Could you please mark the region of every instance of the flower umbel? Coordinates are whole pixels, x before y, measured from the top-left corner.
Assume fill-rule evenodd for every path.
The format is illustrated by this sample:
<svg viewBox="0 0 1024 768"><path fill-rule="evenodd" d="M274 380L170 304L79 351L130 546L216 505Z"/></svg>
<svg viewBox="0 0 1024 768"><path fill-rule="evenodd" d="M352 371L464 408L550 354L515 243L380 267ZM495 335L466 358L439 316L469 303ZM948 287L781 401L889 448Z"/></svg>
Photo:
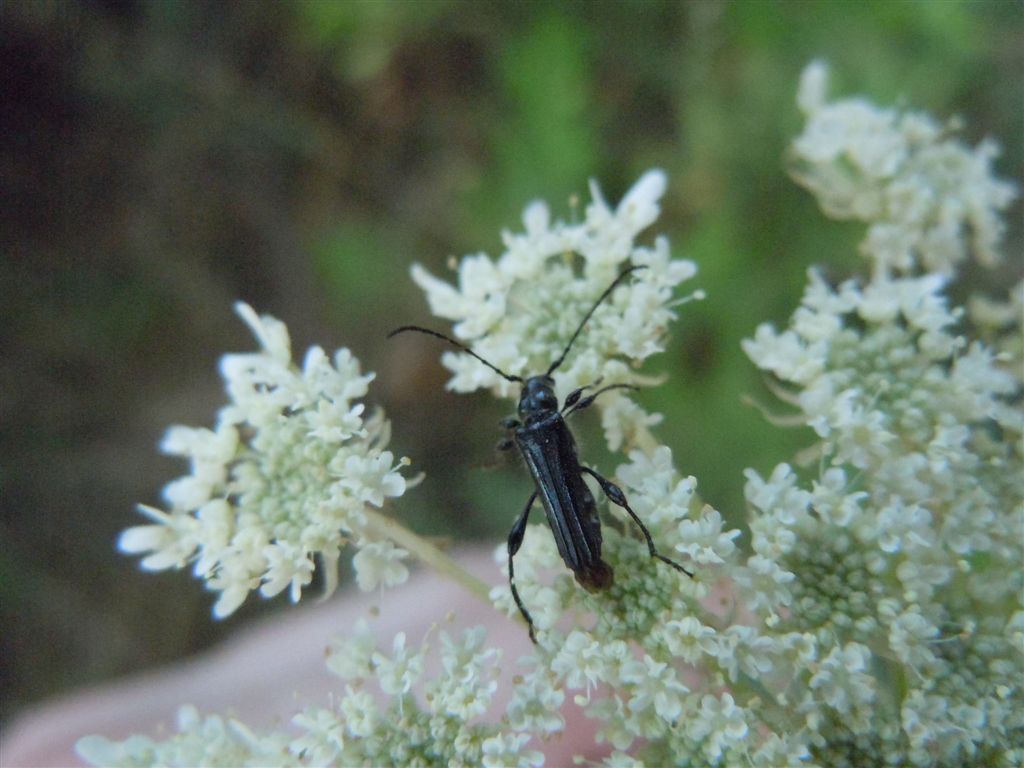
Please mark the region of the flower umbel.
<svg viewBox="0 0 1024 768"><path fill-rule="evenodd" d="M390 651L377 651L365 630L335 642L329 650L328 665L346 684L329 706L308 706L291 720L292 729L253 730L238 721L214 715L202 719L193 707L182 707L179 713L177 733L161 741L139 736L118 743L95 735L78 741L78 753L95 765L147 765L260 766L386 765L524 767L541 765L544 755L526 747L538 722L517 709L515 717L495 715L492 722L481 722L481 716L493 707L499 652L488 648L482 628L464 631L458 638L441 631L436 654L428 643L410 647L403 632L397 636ZM422 698L413 695L412 687L422 679L429 658L438 657L442 674L427 683ZM551 694L551 687L540 680L529 685L542 701L559 703Z"/></svg>
<svg viewBox="0 0 1024 768"><path fill-rule="evenodd" d="M220 595L213 611L218 618L232 614L255 588L268 598L288 588L294 602L312 578L316 556L323 562L328 594L336 587L339 550L349 542L361 550L354 562L360 586L369 589L380 583L391 585L403 581L408 574L401 560L408 552L381 540L367 519L368 511L407 489L400 471L407 460L397 461L386 448L390 427L380 412L367 414L361 402L374 375L361 373L359 363L347 349L339 349L331 359L319 346L309 349L301 369L292 364L289 334L284 324L241 303L235 307L262 345L259 352L225 355L220 364L230 401L220 412L214 429L172 426L162 444L164 451L190 460L191 473L169 484L163 492L170 509L140 508L154 523L125 530L119 547L127 553L146 553L141 565L148 569L181 568L191 562L195 573Z"/></svg>
<svg viewBox="0 0 1024 768"><path fill-rule="evenodd" d="M986 266L998 260L999 212L1012 198L1012 186L991 176L992 145L972 152L944 135L929 117L878 109L861 99L824 104L825 70L813 64L805 73L800 100L810 123L793 148L801 164L798 178L814 192L826 213L866 220L870 231L861 248L873 265L872 279L831 286L813 270L801 305L785 331L763 324L743 348L798 411L794 419L815 430L816 473L780 464L768 478L747 470L753 555L737 575L748 610L766 619L762 636L775 656L775 669L760 680L775 702L793 707L804 722L789 724L817 764L1019 765L1024 748L1024 651L1018 630L1024 606L1024 491L1021 314L1011 319L997 302L972 302L991 323L980 324L1002 349L970 336L961 326L964 309L952 307L945 291L958 263L971 256Z"/></svg>
<svg viewBox="0 0 1024 768"><path fill-rule="evenodd" d="M879 276L925 270L946 276L971 256L986 267L1001 261L999 246L1005 227L1001 214L1015 198L1015 186L993 175L992 168L999 147L988 139L972 150L952 135L957 124L942 126L927 114L878 107L859 97L827 102L828 71L824 64L816 61L804 69L797 102L808 119L803 132L791 145L794 178L814 193L825 213L836 218L867 222L867 235L861 246Z"/></svg>
<svg viewBox="0 0 1024 768"><path fill-rule="evenodd" d="M670 258L668 238L657 237L652 248L635 244L634 239L656 219L666 182L662 171L647 172L614 209L606 203L596 183L591 182L592 201L579 224L553 220L546 202L532 202L523 213L524 233L503 232L505 252L494 261L484 254L467 255L458 263L458 289L432 275L419 265L413 266L412 277L424 290L433 313L454 322L454 335L502 371L524 377L544 372L561 354L583 316L614 278L628 266L643 266L595 311L567 360L557 371L556 393L561 401L571 390L600 381L604 384L643 384L653 382L631 368L661 350L668 323L675 317L673 308L687 299L673 299L674 288L697 273L694 262ZM646 414L619 389L601 397L604 430L614 450L645 438L647 427L660 418ZM518 395L517 387L464 353L446 352L442 361L454 374L448 386L459 393L487 388L503 398Z"/></svg>
<svg viewBox="0 0 1024 768"><path fill-rule="evenodd" d="M1024 344L1021 330L1024 283L1003 299L974 298L957 308L948 289L965 259L994 264L1011 186L991 176L992 146L969 151L923 115L880 109L862 100L825 102L826 70L815 63L804 74L799 100L809 124L792 149L798 177L818 198L826 213L865 221L871 277L830 284L815 270L787 329L763 325L743 347L814 438L810 462L781 463L769 473L745 472L751 547L741 550L732 531L647 429L655 420L619 389L598 400L610 449L629 448L616 480L662 552L694 562L694 581L656 562L630 527L604 526L604 555L617 576L612 588L592 594L576 586L545 526L529 526L515 562L517 585L539 631L538 645L504 700L497 690L499 655L478 629L415 644L403 633L381 644L362 632L334 641L327 666L345 685L327 706L309 706L292 721L293 732L255 729L183 708L177 734L161 742L138 736L119 743L92 736L79 742L80 754L96 764L256 764L535 765L543 759L531 741L566 729L565 708L575 705L597 724L608 766L1024 765ZM242 595L261 581L270 592L308 582L312 552L335 557L341 541L356 542L359 582L368 587L404 579L399 538L371 539L361 521L405 484L385 450L386 424L353 404L367 382L348 356L308 377L291 366L284 326L244 311L264 350L224 365L233 399L215 431L172 430L167 445L193 460L193 473L168 487L169 512L149 511L160 523L125 534L126 548L148 552L147 567L171 567L195 558L197 570ZM505 251L497 260L469 255L458 265L458 289L414 267L436 315L455 321L455 336L505 371L524 376L547 370L601 290L629 264L647 265L600 307L555 378L559 397L592 383L647 383L631 366L660 350L675 304L672 289L695 271L692 263L670 260L665 237L646 249L633 241L656 217L665 177L652 171L613 210L592 186L593 200L580 224L555 223L543 202L526 208L523 234L505 234ZM469 356L446 352L452 389L513 394L509 383ZM491 591L500 610L517 613L507 585Z"/></svg>

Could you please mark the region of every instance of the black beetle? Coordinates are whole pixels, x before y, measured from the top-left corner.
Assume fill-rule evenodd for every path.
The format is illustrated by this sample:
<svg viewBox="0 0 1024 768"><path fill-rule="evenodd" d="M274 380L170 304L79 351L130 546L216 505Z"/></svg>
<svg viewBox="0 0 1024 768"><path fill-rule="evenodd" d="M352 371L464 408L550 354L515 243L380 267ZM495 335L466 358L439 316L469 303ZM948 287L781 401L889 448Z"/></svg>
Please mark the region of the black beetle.
<svg viewBox="0 0 1024 768"><path fill-rule="evenodd" d="M508 537L509 577L512 594L516 604L528 624L531 640L536 643L533 620L521 599L515 584L513 560L522 543L531 508L539 495L561 557L580 585L594 593L613 586L613 570L601 557L602 534L595 501L583 478L585 473L594 478L611 502L623 508L638 526L646 541L651 556L692 577L692 573L657 551L647 528L631 508L622 489L580 462L575 441L564 417L590 406L600 394L615 388L635 388L626 384L613 384L601 388L584 398L585 387L573 390L560 408L554 389L552 374L564 361L575 341L596 309L626 277L645 266L637 265L624 270L608 287L585 315L563 351L545 373L524 378L505 373L461 343L441 333L418 326L408 325L393 330L387 338L409 331L423 333L443 340L475 358L509 381L523 385L516 417L504 419L503 425L512 431L512 438L499 445L503 450L517 446L534 480L535 488Z"/></svg>

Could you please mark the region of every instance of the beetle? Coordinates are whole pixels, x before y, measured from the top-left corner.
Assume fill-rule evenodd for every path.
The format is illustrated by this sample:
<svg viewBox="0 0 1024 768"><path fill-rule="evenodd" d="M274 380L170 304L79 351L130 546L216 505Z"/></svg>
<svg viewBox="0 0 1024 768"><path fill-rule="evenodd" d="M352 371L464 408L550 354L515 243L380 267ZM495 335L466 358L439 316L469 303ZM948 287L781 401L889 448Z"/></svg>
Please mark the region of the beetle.
<svg viewBox="0 0 1024 768"><path fill-rule="evenodd" d="M583 477L589 474L612 503L624 509L641 530L651 556L692 578L693 573L657 551L649 531L631 507L622 489L580 461L575 441L565 417L591 406L601 393L618 388L636 389L630 384L613 384L602 387L583 398L583 393L600 383L579 388L569 394L560 407L551 376L563 363L574 343L595 311L627 277L646 266L634 265L619 274L586 313L563 351L544 373L525 378L507 374L463 344L442 333L414 325L400 326L387 335L389 339L401 333L416 332L439 338L473 357L507 380L522 386L516 417L508 417L501 422L513 435L498 445L502 449L517 447L532 476L535 488L512 528L507 541L509 582L515 603L527 623L531 640L537 642L533 620L516 587L514 572L514 557L522 543L531 509L539 496L561 558L582 587L591 592L599 592L610 588L614 581L613 570L601 557L602 539L601 526L594 498Z"/></svg>

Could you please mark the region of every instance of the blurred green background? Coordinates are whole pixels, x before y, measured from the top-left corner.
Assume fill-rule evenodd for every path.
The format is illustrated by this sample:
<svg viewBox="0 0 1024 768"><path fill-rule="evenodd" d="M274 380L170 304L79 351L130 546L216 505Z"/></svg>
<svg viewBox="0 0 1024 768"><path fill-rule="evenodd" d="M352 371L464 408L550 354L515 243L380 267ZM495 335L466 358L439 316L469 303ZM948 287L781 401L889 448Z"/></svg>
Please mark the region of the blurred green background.
<svg viewBox="0 0 1024 768"><path fill-rule="evenodd" d="M159 503L159 489L184 469L155 450L170 423L209 424L222 399L216 367L220 354L255 347L230 307L239 298L288 322L298 352L310 345L349 346L379 377L370 395L394 420L394 448L428 473L425 483L391 509L411 527L434 536L499 545L530 489L527 477L515 464L489 469L508 403L446 394L438 347L417 338L384 344L384 332L402 322L437 326L407 274L415 260L442 274L448 257L474 251L500 252L499 229L518 226L523 204L544 196L560 217L593 176L613 202L650 166L665 168L671 181L658 231L670 234L676 254L697 260L707 301L682 307L669 350L649 367L670 374L668 383L641 398L667 416L658 434L673 448L680 471L697 476L703 496L735 523L743 520L742 469L768 470L807 443L807 434L770 428L742 396L771 400L738 345L762 320L785 322L800 297L808 264L823 264L833 278L855 271L859 227L826 221L784 172L783 151L801 125L793 99L801 68L815 56L832 63L833 91L965 117L970 142L989 134L1004 142L1001 175L1022 179L1022 6L1020 2L280 2L276 3L95 0L88 2L11 2L0 5L0 186L3 190L0 351L0 618L0 716L66 688L139 669L195 651L259 614L285 606L256 600L227 623L210 620L211 597L187 574L145 575L113 549L118 531L138 521L135 502ZM584 443L597 446L596 419L580 417ZM598 465L611 472L619 459L596 453ZM1010 247L1019 254L1019 226Z"/></svg>

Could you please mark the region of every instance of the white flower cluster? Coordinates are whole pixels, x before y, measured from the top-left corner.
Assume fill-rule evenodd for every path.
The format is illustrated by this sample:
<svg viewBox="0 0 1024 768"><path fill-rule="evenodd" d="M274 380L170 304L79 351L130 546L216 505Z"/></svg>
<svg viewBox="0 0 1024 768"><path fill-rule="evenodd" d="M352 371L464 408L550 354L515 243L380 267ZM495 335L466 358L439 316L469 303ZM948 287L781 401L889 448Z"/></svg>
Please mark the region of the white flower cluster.
<svg viewBox="0 0 1024 768"><path fill-rule="evenodd" d="M281 731L257 732L236 720L215 715L202 717L195 707L188 705L180 707L177 716L177 733L160 740L136 734L119 743L101 736L90 736L80 739L76 745L76 752L90 764L109 768L145 766L202 766L212 768L237 768L245 766L286 766L298 763L289 751L290 737Z"/></svg>
<svg viewBox="0 0 1024 768"><path fill-rule="evenodd" d="M1014 186L993 176L991 166L999 151L994 141L984 141L974 150L947 136L955 126L942 126L926 114L879 108L860 97L826 102L828 74L825 65L817 61L804 70L797 101L808 119L803 134L792 143L793 176L815 194L824 211L835 218L862 220L870 225L861 249L872 258L877 275L904 273L917 269L947 275L970 255L986 266L1000 261L998 246L1005 227L1000 214L1014 198Z"/></svg>
<svg viewBox="0 0 1024 768"><path fill-rule="evenodd" d="M755 720L724 688L740 674L759 671L757 638L752 632L716 629L723 621L699 608L701 600L739 555L733 542L740 532L726 529L720 514L697 500L695 478L681 477L672 464L671 451L648 436L651 417L624 396L598 401L610 450L627 442L637 446L617 475L633 509L648 526L660 551L693 564L700 576L694 582L654 559L634 529L627 536L606 525L603 554L616 575L613 587L596 595L580 589L563 565L550 531L543 524L529 526L516 560L516 581L522 598L532 614L540 642L538 667L554 675L555 690L574 692L574 703L603 724L598 734L615 748L610 764L620 764L629 749L650 764L678 764L682 758L711 764L751 755L766 767L806 752L782 735L750 748L748 720ZM506 372L522 375L544 371L561 353L583 315L626 263L647 265L596 312L566 367L555 375L559 396L594 381L641 383L650 381L631 371L620 358L628 357L636 364L661 348L665 324L674 317L672 288L696 272L691 262L670 260L667 238L656 237L654 251L634 244L636 235L654 221L666 180L656 171L644 175L613 212L592 184L594 201L580 225L552 224L546 205L536 202L524 212L526 235L505 234L506 251L495 265L484 256L468 256L459 267L459 291L416 268L412 274L425 290L434 313L456 321L455 334ZM461 392L489 386L500 394L511 394L508 383L467 355L445 353L445 364L456 373L449 386ZM711 684L693 692L683 680L689 667L710 661ZM505 584L492 590L493 600L510 615L518 614L509 589ZM569 254L582 257L582 276L576 276ZM615 506L608 516L623 516Z"/></svg>
<svg viewBox="0 0 1024 768"><path fill-rule="evenodd" d="M602 403L608 446L633 446L616 479L661 552L693 567L693 581L653 558L631 524L604 527L604 556L615 572L614 586L595 595L580 588L563 565L549 529L530 525L516 559L516 584L535 621L539 644L501 713L495 713L497 655L476 629L455 640L441 632L439 674L427 676L429 648L411 649L401 634L384 653L363 633L334 643L327 666L347 683L331 707L310 707L292 721L299 736L252 730L186 710L183 733L161 743L138 737L119 744L90 736L79 744L85 758L103 764L257 763L443 765L536 765L542 759L529 740L562 731L568 699L599 724L599 738L612 746L605 765L761 766L1024 765L1024 392L1021 320L1024 286L1005 303L975 300L970 307L981 336L970 338L943 290L968 252L985 263L994 261L1008 186L989 176L990 149L970 154L940 134L928 118L900 116L857 101L824 104L824 70L814 64L805 75L800 98L811 123L794 150L805 180L828 212L859 217L872 228L863 248L874 264L872 280L830 286L815 272L788 330L762 326L744 348L817 438L811 470L780 465L766 478L748 469L745 492L751 511L751 551L741 551L717 511L699 501L695 478L683 476L646 429L652 419L617 390ZM646 264L599 309L556 379L559 396L593 381L641 383L622 358L639 362L660 348L673 305L672 289L695 271L689 262L671 261L664 237L651 250L634 246L634 237L656 217L665 179L657 171L643 177L614 211L596 192L582 224L553 223L543 203L526 209L526 234L505 236L506 252L496 263L480 255L462 260L458 290L415 268L436 314L456 321L456 335L509 374L541 373L558 357L586 310L627 264ZM469 356L448 352L453 388L512 394L510 384ZM518 613L507 585L492 590L494 602L511 616Z"/></svg>
<svg viewBox="0 0 1024 768"><path fill-rule="evenodd" d="M504 715L484 723L493 702L500 652L486 647L484 630L476 627L456 639L441 631L437 677L424 681L424 670L435 658L427 641L419 648L408 647L404 633L397 635L388 654L375 648L373 639L364 630L332 643L326 666L345 682L345 688L328 707L310 706L292 719L291 729L254 730L238 721L215 716L202 719L193 707L180 708L177 734L160 741L137 735L119 743L96 735L79 740L77 750L90 764L108 766L172 765L193 766L313 766L400 765L502 768L541 765L544 755L525 746L534 734L556 730L562 726L557 711L563 700L545 672L537 669L517 690Z"/></svg>
<svg viewBox="0 0 1024 768"><path fill-rule="evenodd" d="M901 217L894 205L866 203L857 213L871 228L863 249L877 267L866 285L850 281L833 288L813 271L802 304L784 332L764 325L743 347L757 365L782 383L778 390L819 437L817 471L805 480L789 465L779 465L768 479L748 470L753 555L738 575L747 609L764 619L775 654L774 670L760 680L778 703L801 715L787 732L802 735L816 764L1019 765L1024 756L1024 489L1021 312L992 302L975 302L998 348L968 335L960 325L965 313L950 306L944 290L955 265L970 251L982 263L994 261L1001 224L993 211L1006 205L1009 186L988 176L988 150L967 163L966 151L934 132L919 134L911 154L923 161L909 177L939 218L923 228ZM806 92L823 88L821 69L810 68L800 97L815 105L797 153L809 159L812 145L824 148L829 131L849 164L877 169L891 150L892 180L908 172L907 125L932 125L926 117L901 118L857 100L826 106ZM827 212L850 189L820 173L810 185ZM889 227L898 230L912 258L896 258L890 246L899 239L874 236ZM965 214L954 227L930 231L952 209ZM974 229L972 248L962 238L965 221ZM786 654L784 644L804 638Z"/></svg>
<svg viewBox="0 0 1024 768"><path fill-rule="evenodd" d="M678 764L681 755L712 764L748 752L766 765L802 752L782 736L749 750L748 715L724 688L741 670L757 670L756 637L747 632L717 629L722 620L701 610L700 602L738 556L734 541L740 532L726 529L719 513L697 500L695 478L680 476L673 466L670 448L657 445L646 431L653 419L625 396L598 401L610 450L626 442L637 446L616 473L633 509L647 524L661 553L689 562L700 574L694 582L653 558L635 529L626 534L605 526L603 555L616 574L613 587L596 595L580 589L562 563L551 532L542 524L529 526L516 560L516 585L537 626L540 648L531 683L518 687L514 698L538 718L534 730L545 734L562 726L544 703L554 695L539 696L533 689L574 693L574 702L602 724L599 735L616 749L609 764L628 764L627 749L653 764ZM596 312L555 385L560 395L597 380L637 383L648 382L625 365L621 356L638 363L661 348L665 324L674 316L672 289L696 270L690 262L670 260L667 238L657 237L654 251L633 244L637 234L654 220L665 182L661 172L646 173L613 212L592 185L594 201L581 225L551 224L547 206L536 202L525 212L526 235L505 235L507 250L496 264L480 255L462 260L459 291L415 268L414 277L425 289L435 314L457 321L455 334L507 372L522 375L544 371L561 352L583 315L626 263L647 265ZM455 373L450 386L463 392L485 386L509 395L508 383L465 354L445 353L445 362ZM688 668L711 658L715 682L695 692L684 681ZM505 584L491 591L495 603L512 616L518 614L509 589ZM569 254L582 256L582 276L576 276ZM624 516L615 506L607 516Z"/></svg>
<svg viewBox="0 0 1024 768"><path fill-rule="evenodd" d="M541 662L554 674L557 688L573 694L573 702L601 724L598 735L615 749L607 764L627 766L634 757L649 765L692 764L731 764L742 756L768 766L801 752L783 736L765 744L751 744L750 723L757 723L757 715L746 711L726 689L741 676L761 671L757 637L743 628L727 628L727 621L701 607L716 582L727 577L740 554L733 542L740 532L725 529L721 515L696 498L694 477L681 477L673 466L671 450L661 445L648 454L636 449L617 473L631 506L649 527L660 550L689 564L698 574L693 581L651 558L642 539L605 526L603 555L614 570L615 584L606 591L594 594L581 590L561 563L550 532L540 525L530 527L516 561L517 586L537 625ZM506 586L494 590L495 601L511 614L516 611ZM705 677L699 688L693 686L695 668Z"/></svg>
<svg viewBox="0 0 1024 768"><path fill-rule="evenodd" d="M524 377L545 372L561 354L585 314L618 274L630 266L644 266L597 309L556 378L556 392L560 400L574 389L600 381L605 385L651 383L630 368L663 349L664 330L675 315L672 308L687 299L673 299L673 289L696 273L694 262L670 259L668 239L659 236L652 247L635 245L634 238L657 218L667 179L661 171L652 171L642 176L614 210L606 203L596 183L591 183L592 200L581 223L553 221L547 204L538 200L524 209L522 233L503 232L505 251L495 262L483 253L464 257L458 265L458 288L433 276L418 264L413 267L412 278L424 289L433 314L454 321L454 335L502 371ZM619 389L601 396L603 425L610 443L616 448L633 441L636 431L658 420L658 416L646 414ZM470 392L486 387L503 397L518 396L518 388L468 355L447 351L442 361L454 374L448 386L456 392Z"/></svg>
<svg viewBox="0 0 1024 768"><path fill-rule="evenodd" d="M499 650L488 648L483 628L468 629L457 639L440 632L439 674L425 681L424 670L430 662L431 650L427 641L419 648L408 647L404 632L395 637L390 655L377 650L368 634L360 633L334 642L328 658L328 667L346 681L345 693L334 708L317 710L316 717L337 733L339 738L311 741L312 731L303 743L293 743L293 752L299 746L307 755L315 743L314 764L353 765L383 765L520 766L535 766L544 762L541 753L524 748L534 733L535 719L519 716L513 726L507 716L487 718L497 690ZM387 703L383 706L368 690L376 685Z"/></svg>
<svg viewBox="0 0 1024 768"><path fill-rule="evenodd" d="M364 415L364 405L355 401L365 395L373 374L361 374L359 363L347 349L339 349L331 360L319 346L309 349L301 370L292 363L289 334L284 324L269 316L259 317L248 305L238 304L237 311L253 331L263 349L255 353L226 355L220 363L230 403L221 409L214 429L173 426L163 441L164 452L189 459L192 472L164 488L168 511L141 505L140 509L154 524L128 528L120 538L119 548L128 553L146 553L141 565L150 570L184 567L192 562L194 573L219 595L213 613L220 618L231 614L255 588L268 598L289 587L293 602L312 578L315 556L323 562L328 593L335 588L340 548L351 541L360 549L353 562L361 588L398 584L406 579L405 552L374 533L367 524L368 506L380 507L386 498L403 495L407 483L398 471L407 461L396 462L386 446L391 428L380 412Z"/></svg>
<svg viewBox="0 0 1024 768"><path fill-rule="evenodd" d="M718 515L695 497L696 480L679 476L665 446L633 451L617 475L635 511L649 524L659 547L696 563L693 583L651 561L641 541L605 528L605 553L617 576L613 589L594 595L579 589L564 568L548 530L531 527L516 561L517 584L539 630L541 656L574 702L603 724L599 734L615 748L608 764L764 765L964 764L970 761L1013 766L1024 756L1024 688L1022 684L1024 605L1024 485L1020 315L992 302L979 309L999 338L1001 352L957 329L964 312L950 308L943 292L954 262L941 260L933 242L918 242L912 267L932 267L923 274L900 274L870 243L864 249L880 266L866 285L851 281L832 289L813 271L804 301L786 332L763 327L745 347L756 363L790 388L779 390L820 438L818 472L805 480L784 464L766 480L750 470L746 490L751 509L752 555L742 556ZM735 600L731 613L719 616L700 604L715 582ZM1003 183L969 176L945 181L960 193L972 183L995 189ZM499 588L494 597L510 614L516 612L507 589ZM982 259L991 261L996 243L987 238ZM940 199L946 185L931 190Z"/></svg>

